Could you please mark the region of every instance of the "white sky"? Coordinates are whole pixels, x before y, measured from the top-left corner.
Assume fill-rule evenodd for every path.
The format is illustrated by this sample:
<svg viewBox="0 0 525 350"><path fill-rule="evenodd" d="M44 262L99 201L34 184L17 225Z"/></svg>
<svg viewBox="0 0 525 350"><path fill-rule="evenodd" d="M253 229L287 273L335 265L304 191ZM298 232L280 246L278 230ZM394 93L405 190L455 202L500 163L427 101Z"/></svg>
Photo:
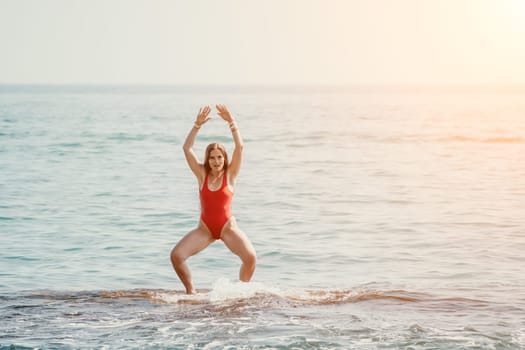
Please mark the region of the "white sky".
<svg viewBox="0 0 525 350"><path fill-rule="evenodd" d="M525 84L525 0L223 0L0 0L0 83L107 84L200 84L206 85L275 84Z"/></svg>

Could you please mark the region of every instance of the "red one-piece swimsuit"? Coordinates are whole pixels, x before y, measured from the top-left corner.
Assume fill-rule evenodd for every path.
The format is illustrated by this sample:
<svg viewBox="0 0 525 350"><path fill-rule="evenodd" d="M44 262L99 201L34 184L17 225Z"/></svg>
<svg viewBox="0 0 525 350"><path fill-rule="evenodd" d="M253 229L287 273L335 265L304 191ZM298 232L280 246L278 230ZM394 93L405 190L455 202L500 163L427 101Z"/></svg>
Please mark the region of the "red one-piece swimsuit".
<svg viewBox="0 0 525 350"><path fill-rule="evenodd" d="M201 213L201 219L210 231L214 239L220 239L221 235L221 231L232 215L231 210L231 204L233 197L233 193L228 187L227 182L226 171L223 176L221 187L215 191L211 191L208 187L208 174L206 174L202 188L200 191Z"/></svg>

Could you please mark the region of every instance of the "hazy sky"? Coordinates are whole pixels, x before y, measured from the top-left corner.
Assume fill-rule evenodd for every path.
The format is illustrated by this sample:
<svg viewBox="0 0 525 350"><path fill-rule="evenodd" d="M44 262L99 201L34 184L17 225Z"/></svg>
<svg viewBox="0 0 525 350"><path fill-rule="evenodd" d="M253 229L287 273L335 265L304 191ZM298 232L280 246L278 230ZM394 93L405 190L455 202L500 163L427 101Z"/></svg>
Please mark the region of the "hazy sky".
<svg viewBox="0 0 525 350"><path fill-rule="evenodd" d="M426 83L431 84L525 84L525 0L258 0L0 0L0 83L177 84L402 84Z"/></svg>

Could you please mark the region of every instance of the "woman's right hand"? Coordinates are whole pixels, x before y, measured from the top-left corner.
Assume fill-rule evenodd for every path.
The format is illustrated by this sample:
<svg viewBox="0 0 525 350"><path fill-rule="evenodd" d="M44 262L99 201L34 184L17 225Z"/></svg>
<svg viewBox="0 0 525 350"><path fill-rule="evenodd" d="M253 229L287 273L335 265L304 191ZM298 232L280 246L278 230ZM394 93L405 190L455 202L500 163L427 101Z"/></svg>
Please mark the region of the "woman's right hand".
<svg viewBox="0 0 525 350"><path fill-rule="evenodd" d="M205 107L200 108L195 122L199 127L201 126L208 121L212 117L209 117L209 112L210 114L211 109L209 106L205 106Z"/></svg>

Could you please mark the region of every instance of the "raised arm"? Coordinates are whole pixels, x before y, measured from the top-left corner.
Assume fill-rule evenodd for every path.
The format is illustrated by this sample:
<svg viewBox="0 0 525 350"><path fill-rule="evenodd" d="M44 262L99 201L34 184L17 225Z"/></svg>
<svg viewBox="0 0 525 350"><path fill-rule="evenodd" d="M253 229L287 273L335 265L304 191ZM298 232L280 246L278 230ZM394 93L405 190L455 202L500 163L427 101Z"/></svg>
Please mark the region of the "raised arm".
<svg viewBox="0 0 525 350"><path fill-rule="evenodd" d="M211 110L210 106L205 106L199 110L195 123L188 135L183 146L184 153L188 164L193 173L194 173L200 181L204 174L204 166L199 161L193 149L193 146L195 142L196 136L201 126L205 123L210 119L209 114Z"/></svg>
<svg viewBox="0 0 525 350"><path fill-rule="evenodd" d="M243 143L242 138L237 125L234 118L233 118L225 105L216 105L218 112L219 116L227 122L228 122L231 130L234 141L235 147L233 152L231 161L229 165L229 174L231 182L234 183L235 179L239 173L242 160Z"/></svg>

